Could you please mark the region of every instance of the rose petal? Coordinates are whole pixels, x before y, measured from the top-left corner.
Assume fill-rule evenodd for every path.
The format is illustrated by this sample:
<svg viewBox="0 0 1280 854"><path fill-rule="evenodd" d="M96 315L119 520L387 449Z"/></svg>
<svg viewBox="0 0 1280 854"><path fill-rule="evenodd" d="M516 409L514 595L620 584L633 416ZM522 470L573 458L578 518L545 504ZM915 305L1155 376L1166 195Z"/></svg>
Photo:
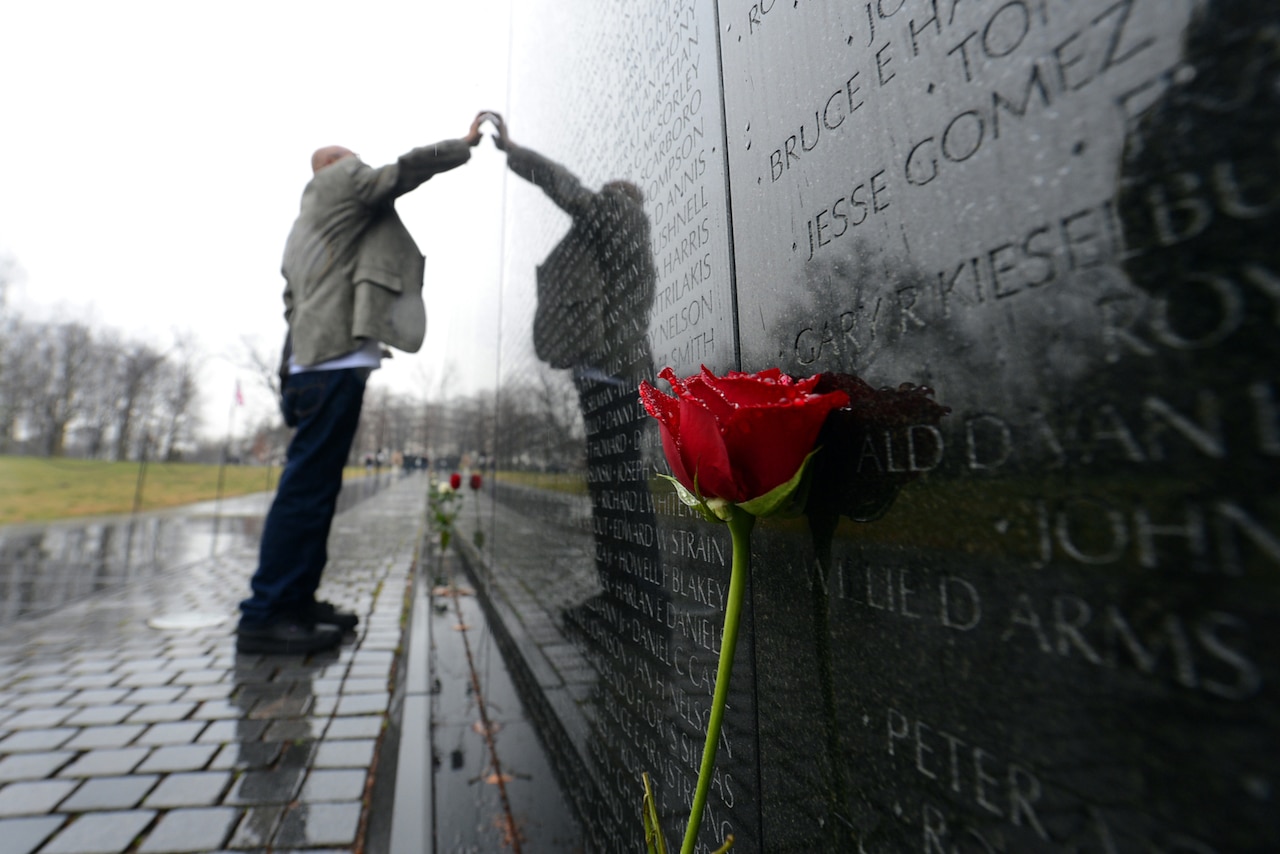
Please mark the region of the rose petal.
<svg viewBox="0 0 1280 854"><path fill-rule="evenodd" d="M673 428L678 428L678 399L662 392L647 382L642 380L639 389L639 395L642 403L649 414L660 422Z"/></svg>
<svg viewBox="0 0 1280 854"><path fill-rule="evenodd" d="M708 383L716 392L718 396L733 407L754 406L770 406L779 405L804 396L804 392L789 382L761 381L752 375L741 374L716 379Z"/></svg>
<svg viewBox="0 0 1280 854"><path fill-rule="evenodd" d="M708 381L707 374L691 376L685 382L683 398L697 400L719 419L726 419L732 414L734 407L718 393L713 383Z"/></svg>
<svg viewBox="0 0 1280 854"><path fill-rule="evenodd" d="M659 373L659 377L665 380L671 385L676 396L682 396L685 390L683 383L677 376L672 368L668 366L662 369Z"/></svg>
<svg viewBox="0 0 1280 854"><path fill-rule="evenodd" d="M743 495L738 500L746 500L763 495L792 477L813 448L818 433L828 413L844 403L844 395L811 396L803 401L777 407L740 410L727 426L725 439L729 456L734 462Z"/></svg>
<svg viewBox="0 0 1280 854"><path fill-rule="evenodd" d="M661 438L665 455L674 477L688 489L693 490L692 473L686 468L677 438L680 432L680 400L664 393L645 381L641 381L639 392L641 401L647 412L659 422ZM671 383L676 388L679 380ZM664 374L671 371L667 368Z"/></svg>
<svg viewBox="0 0 1280 854"><path fill-rule="evenodd" d="M791 376L782 372L781 369L775 367L766 369L753 373L733 371L727 372L723 378L731 379L742 378L750 378L762 382L779 382L785 384L789 384L795 380Z"/></svg>
<svg viewBox="0 0 1280 854"><path fill-rule="evenodd" d="M660 434L665 456L674 477L687 489L692 492L694 488L693 474L685 466L680 445L674 432L665 425L660 423Z"/></svg>
<svg viewBox="0 0 1280 854"><path fill-rule="evenodd" d="M717 497L736 501L748 496L741 496L735 482L733 469L719 422L713 414L698 401L685 398L680 401L680 430L676 437L680 458L686 470L692 477L693 482L685 484L702 497Z"/></svg>

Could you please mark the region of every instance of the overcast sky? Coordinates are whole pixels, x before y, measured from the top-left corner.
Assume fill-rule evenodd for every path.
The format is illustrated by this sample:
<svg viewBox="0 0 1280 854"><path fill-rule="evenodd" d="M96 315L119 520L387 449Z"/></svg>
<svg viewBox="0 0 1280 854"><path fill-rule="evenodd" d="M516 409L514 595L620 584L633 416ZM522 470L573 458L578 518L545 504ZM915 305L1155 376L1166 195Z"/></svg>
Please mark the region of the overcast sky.
<svg viewBox="0 0 1280 854"><path fill-rule="evenodd" d="M195 335L208 357L202 375L207 433L224 432L237 378L251 398L239 421L272 409L272 401L252 392L253 374L237 367L243 338L275 353L284 334L280 257L309 169L310 152L323 144L346 144L372 165L382 165L415 146L462 135L478 109L505 109L508 1L370 0L357 4L310 0L227 0L205 4L137 0L50 2L20 1L0 4L0 254L13 255L25 274L9 305L31 319L77 318L167 345L176 330ZM436 178L398 205L428 259L429 343L420 356L393 359L377 383L406 388L442 368L449 345L451 305L447 298L467 276L498 276L497 225L490 214L501 201L505 162L487 138L468 166ZM492 235L474 224L493 221Z"/></svg>

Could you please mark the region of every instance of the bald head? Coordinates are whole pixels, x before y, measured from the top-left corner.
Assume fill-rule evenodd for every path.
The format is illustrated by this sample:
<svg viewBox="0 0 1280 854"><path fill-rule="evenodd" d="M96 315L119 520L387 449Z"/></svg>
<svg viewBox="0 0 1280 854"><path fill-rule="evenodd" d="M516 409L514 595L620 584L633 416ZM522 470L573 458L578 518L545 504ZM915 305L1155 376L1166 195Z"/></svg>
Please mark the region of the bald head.
<svg viewBox="0 0 1280 854"><path fill-rule="evenodd" d="M344 158L357 156L353 152L343 146L327 146L316 150L312 155L311 162L313 173L317 173L324 168Z"/></svg>

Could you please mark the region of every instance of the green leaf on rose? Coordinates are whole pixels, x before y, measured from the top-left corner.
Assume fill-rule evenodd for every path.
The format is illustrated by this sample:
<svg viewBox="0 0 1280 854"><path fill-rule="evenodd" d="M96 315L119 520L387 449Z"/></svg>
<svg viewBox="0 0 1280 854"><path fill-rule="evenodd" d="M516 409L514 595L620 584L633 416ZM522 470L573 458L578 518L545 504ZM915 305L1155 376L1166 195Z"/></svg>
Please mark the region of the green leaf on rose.
<svg viewBox="0 0 1280 854"><path fill-rule="evenodd" d="M676 490L678 496L683 503L690 507L697 509L706 521L723 523L725 521L717 516L708 505L706 501L686 488L679 480L672 476L659 473L659 477L672 483Z"/></svg>
<svg viewBox="0 0 1280 854"><path fill-rule="evenodd" d="M758 518L770 516L787 510L793 496L803 487L807 487L806 477L811 461L820 449L816 448L806 456L804 461L791 478L763 495L738 504L741 509ZM803 506L803 496L799 495L798 506Z"/></svg>

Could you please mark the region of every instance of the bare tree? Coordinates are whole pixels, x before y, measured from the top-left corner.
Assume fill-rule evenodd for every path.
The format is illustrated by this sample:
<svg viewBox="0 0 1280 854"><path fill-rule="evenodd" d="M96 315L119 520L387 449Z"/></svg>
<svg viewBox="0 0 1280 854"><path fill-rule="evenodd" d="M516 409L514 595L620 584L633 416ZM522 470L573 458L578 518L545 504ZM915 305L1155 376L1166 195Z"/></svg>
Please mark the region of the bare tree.
<svg viewBox="0 0 1280 854"><path fill-rule="evenodd" d="M148 383L163 360L163 356L146 343L133 342L126 345L118 364L119 394L117 398L113 458L119 460L127 459L131 443L140 438L143 444L147 443L146 425ZM134 435L136 431L135 420L142 418L144 426L143 436L139 437Z"/></svg>
<svg viewBox="0 0 1280 854"><path fill-rule="evenodd" d="M190 438L195 426L193 409L198 396L197 375L200 358L199 348L193 336L180 333L169 355L157 371L157 380L155 384L158 428L157 447L162 460L175 460L179 457L178 449L183 440Z"/></svg>
<svg viewBox="0 0 1280 854"><path fill-rule="evenodd" d="M118 364L123 346L115 332L108 330L97 334L93 346L94 354L89 366L87 381L80 397L76 422L76 435L81 453L90 458L102 457L107 451L107 437L116 420L116 410L120 387Z"/></svg>
<svg viewBox="0 0 1280 854"><path fill-rule="evenodd" d="M152 437L166 456L170 456L194 431L193 415L199 391L196 376L200 354L193 335L182 336L167 357L145 343L124 340L110 329L97 329L84 322L35 323L4 310L4 292L17 273L12 260L0 253L0 453L31 452L57 457L73 451L91 456L107 455L115 459L126 459L142 433Z"/></svg>
<svg viewBox="0 0 1280 854"><path fill-rule="evenodd" d="M7 311L8 294L11 288L21 277L21 269L12 255L7 253L0 253L0 453L10 453L14 447L16 429L21 412L24 388L20 365L24 351L25 324Z"/></svg>
<svg viewBox="0 0 1280 854"><path fill-rule="evenodd" d="M22 399L20 386L20 374L18 362L22 351L20 340L24 332L22 325L17 318L0 315L0 453L11 453Z"/></svg>
<svg viewBox="0 0 1280 854"><path fill-rule="evenodd" d="M74 322L47 326L39 347L40 360L47 366L43 387L33 390L32 415L39 439L40 450L45 456L60 457L64 455L67 427L76 416L82 394L87 384L94 352L92 333L86 325Z"/></svg>
<svg viewBox="0 0 1280 854"><path fill-rule="evenodd" d="M576 391L571 382L559 372L547 370L537 373L525 386L507 385L498 399L495 450L499 465L507 468L558 471L580 470L584 462L584 435Z"/></svg>
<svg viewBox="0 0 1280 854"><path fill-rule="evenodd" d="M250 438L243 443L243 447L235 451L233 455L242 459L248 457L259 463L270 465L282 464L285 459L287 446L293 432L278 416L261 420L256 428L251 431Z"/></svg>
<svg viewBox="0 0 1280 854"><path fill-rule="evenodd" d="M3 335L0 339L0 452L11 453L18 449L18 429L27 417L37 389L44 384L47 365L42 364L37 352L41 336L40 329L16 316L4 319Z"/></svg>
<svg viewBox="0 0 1280 854"><path fill-rule="evenodd" d="M535 417L541 428L534 433L538 440L538 447L551 468L566 470L581 470L585 465L585 432L577 392L571 380L564 372L541 367L531 390Z"/></svg>
<svg viewBox="0 0 1280 854"><path fill-rule="evenodd" d="M387 412L390 394L386 388L368 388L365 393L358 426L352 442L351 453L356 459L372 456L385 447L384 443L387 432Z"/></svg>
<svg viewBox="0 0 1280 854"><path fill-rule="evenodd" d="M240 367L250 372L258 386L265 389L275 398L281 394L280 379L281 354L278 348L263 348L256 339L249 336L242 336L240 342L240 352L233 361Z"/></svg>
<svg viewBox="0 0 1280 854"><path fill-rule="evenodd" d="M7 252L0 252L0 317L5 316L10 288L24 279L25 275L23 270L15 257Z"/></svg>

